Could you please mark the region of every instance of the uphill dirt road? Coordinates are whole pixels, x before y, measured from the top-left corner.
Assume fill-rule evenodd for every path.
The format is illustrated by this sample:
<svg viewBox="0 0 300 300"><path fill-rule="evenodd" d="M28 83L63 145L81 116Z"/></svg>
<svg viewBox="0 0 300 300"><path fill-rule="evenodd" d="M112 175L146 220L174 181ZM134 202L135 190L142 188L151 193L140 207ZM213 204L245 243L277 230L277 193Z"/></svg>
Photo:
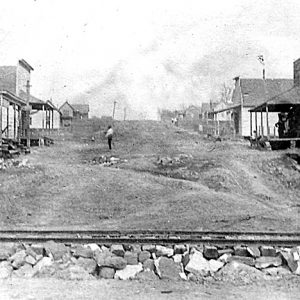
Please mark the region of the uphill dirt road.
<svg viewBox="0 0 300 300"><path fill-rule="evenodd" d="M0 197L2 205L0 223L2 228L34 227L69 228L128 229L210 230L264 231L299 231L300 189L300 173L292 168L285 154L288 151L260 151L249 148L248 144L242 140L214 142L194 133L160 123L148 121L140 122L131 121L116 123L115 128L116 133L113 152L108 152L106 142L100 132L95 132L95 142L65 133L55 138L55 144L50 147L32 148L32 154L18 159L29 159L26 167L12 167L0 171ZM103 157L108 158L113 157L118 159L111 165L103 164Z"/></svg>

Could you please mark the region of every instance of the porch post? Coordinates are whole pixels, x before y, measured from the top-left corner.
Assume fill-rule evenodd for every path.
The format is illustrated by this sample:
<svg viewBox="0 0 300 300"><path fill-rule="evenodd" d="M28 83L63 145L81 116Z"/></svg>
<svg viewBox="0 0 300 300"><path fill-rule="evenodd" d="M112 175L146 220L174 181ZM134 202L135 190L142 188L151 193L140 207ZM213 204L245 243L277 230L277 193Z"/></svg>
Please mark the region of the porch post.
<svg viewBox="0 0 300 300"><path fill-rule="evenodd" d="M263 112L261 107L261 136L264 136L263 122Z"/></svg>
<svg viewBox="0 0 300 300"><path fill-rule="evenodd" d="M14 115L14 139L16 139L16 122L17 124L16 119L16 104L13 105Z"/></svg>
<svg viewBox="0 0 300 300"><path fill-rule="evenodd" d="M252 113L250 110L250 138L252 135L252 130L253 132L252 127Z"/></svg>
<svg viewBox="0 0 300 300"><path fill-rule="evenodd" d="M10 104L8 101L7 114L7 138L9 138L9 108Z"/></svg>
<svg viewBox="0 0 300 300"><path fill-rule="evenodd" d="M54 109L52 109L52 130L54 127Z"/></svg>
<svg viewBox="0 0 300 300"><path fill-rule="evenodd" d="M44 105L42 105L42 128L44 131L44 112L45 114L44 109Z"/></svg>
<svg viewBox="0 0 300 300"><path fill-rule="evenodd" d="M267 132L267 136L269 140L269 128L268 113L268 106L266 102L266 120Z"/></svg>
<svg viewBox="0 0 300 300"><path fill-rule="evenodd" d="M257 132L258 129L257 124L258 126L257 122L258 123L257 117L257 113L255 110L255 128L256 134L255 135L257 139L258 131Z"/></svg>
<svg viewBox="0 0 300 300"><path fill-rule="evenodd" d="M21 118L22 110L20 105L18 108L18 142L22 141L21 140L22 130L22 120Z"/></svg>

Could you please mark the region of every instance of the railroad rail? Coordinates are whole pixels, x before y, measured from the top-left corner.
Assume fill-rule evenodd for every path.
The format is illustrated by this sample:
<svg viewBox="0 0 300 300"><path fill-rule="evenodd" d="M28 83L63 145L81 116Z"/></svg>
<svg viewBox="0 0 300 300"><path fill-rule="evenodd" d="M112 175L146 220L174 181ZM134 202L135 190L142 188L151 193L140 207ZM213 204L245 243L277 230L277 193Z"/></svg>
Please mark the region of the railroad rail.
<svg viewBox="0 0 300 300"><path fill-rule="evenodd" d="M242 244L249 245L260 244L278 246L300 246L300 233L294 232L290 233L282 232L250 232L228 231L164 231L144 230L124 231L110 230L112 231L94 230L53 230L35 229L33 230L0 230L0 242L26 242L30 243L45 242L51 240L63 243L88 243L109 244L113 243L130 244L138 243L143 244L203 244L226 245L233 245Z"/></svg>

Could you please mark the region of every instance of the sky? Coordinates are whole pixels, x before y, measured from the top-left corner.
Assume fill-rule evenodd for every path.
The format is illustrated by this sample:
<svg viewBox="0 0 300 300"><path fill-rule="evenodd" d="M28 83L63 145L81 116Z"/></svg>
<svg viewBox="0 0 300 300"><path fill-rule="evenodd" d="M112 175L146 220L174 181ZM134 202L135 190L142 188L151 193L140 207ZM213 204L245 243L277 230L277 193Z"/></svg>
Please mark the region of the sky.
<svg viewBox="0 0 300 300"><path fill-rule="evenodd" d="M257 59L258 55L264 55L267 78L293 78L293 61L300 58L300 1L263 0L228 0L224 1L178 0L114 0L0 0L1 7L0 24L0 65L15 65L19 59L23 58L34 68L31 79L33 95L44 100L51 99L58 107L65 102L90 104L91 116L111 115L116 100L116 117L122 120L126 109L126 117L133 119L157 119L157 109L176 109L190 105L200 105L204 102L218 101L223 83L230 86L236 76L262 78L262 66Z"/></svg>

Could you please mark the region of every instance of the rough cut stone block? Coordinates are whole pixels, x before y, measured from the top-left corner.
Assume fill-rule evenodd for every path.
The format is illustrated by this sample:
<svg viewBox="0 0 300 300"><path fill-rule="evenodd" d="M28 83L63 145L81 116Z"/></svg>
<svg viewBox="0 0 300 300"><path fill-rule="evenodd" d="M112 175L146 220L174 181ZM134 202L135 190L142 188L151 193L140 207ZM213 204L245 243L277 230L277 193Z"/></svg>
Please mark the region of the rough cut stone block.
<svg viewBox="0 0 300 300"><path fill-rule="evenodd" d="M220 278L225 281L244 280L249 284L249 281L254 281L261 280L264 278L264 274L259 270L255 268L237 261L232 261L224 266L220 271L216 273L216 276Z"/></svg>
<svg viewBox="0 0 300 300"><path fill-rule="evenodd" d="M187 248L185 245L179 244L180 245L175 245L174 248L174 252L175 256L177 254L182 254L186 252Z"/></svg>
<svg viewBox="0 0 300 300"><path fill-rule="evenodd" d="M295 261L299 261L300 259L300 257L299 252L300 254L298 247L293 247L295 248L292 248L290 252L293 257L293 258Z"/></svg>
<svg viewBox="0 0 300 300"><path fill-rule="evenodd" d="M171 248L170 248L163 246L157 245L156 247L156 251L155 253L157 257L164 256L170 257L174 255L174 250Z"/></svg>
<svg viewBox="0 0 300 300"><path fill-rule="evenodd" d="M26 260L25 262L26 253L25 250L20 250L10 257L10 260L12 263L13 268L17 269L18 268L25 264Z"/></svg>
<svg viewBox="0 0 300 300"><path fill-rule="evenodd" d="M105 259L105 263L104 266L111 267L117 270L120 270L125 268L127 264L125 259L121 257L117 256L110 256L112 257L108 257Z"/></svg>
<svg viewBox="0 0 300 300"><path fill-rule="evenodd" d="M101 252L96 251L95 254L95 260L100 267L105 265L105 259L110 256L111 256L111 253L107 251Z"/></svg>
<svg viewBox="0 0 300 300"><path fill-rule="evenodd" d="M137 265L127 265L124 269L120 270L117 270L115 274L114 278L122 280L126 280L135 278L138 273L142 272L143 268L142 264L140 263Z"/></svg>
<svg viewBox="0 0 300 300"><path fill-rule="evenodd" d="M17 246L15 243L0 243L0 261L5 260L6 260L16 252Z"/></svg>
<svg viewBox="0 0 300 300"><path fill-rule="evenodd" d="M260 255L260 251L258 246L249 246L248 245L247 250L250 256L254 257L255 258L259 257Z"/></svg>
<svg viewBox="0 0 300 300"><path fill-rule="evenodd" d="M213 246L205 245L207 246L204 246L203 252L203 256L207 259L216 259L220 256L219 255L217 248Z"/></svg>
<svg viewBox="0 0 300 300"><path fill-rule="evenodd" d="M134 252L126 251L124 255L124 259L126 260L128 266L129 265L137 265L138 263L138 254Z"/></svg>
<svg viewBox="0 0 300 300"><path fill-rule="evenodd" d="M286 267L281 266L277 267L272 267L264 269L262 269L263 272L268 275L273 276L283 276L290 275L291 273L291 271Z"/></svg>
<svg viewBox="0 0 300 300"><path fill-rule="evenodd" d="M150 252L146 251L143 251L139 253L138 258L139 262L143 263L145 261L151 257L151 256Z"/></svg>
<svg viewBox="0 0 300 300"><path fill-rule="evenodd" d="M115 274L115 270L114 268L106 267L102 267L101 269L100 267L99 276L102 278L109 279L113 279Z"/></svg>
<svg viewBox="0 0 300 300"><path fill-rule="evenodd" d="M35 273L33 268L32 266L28 264L25 264L18 269L13 272L12 275L18 277L32 278L33 277Z"/></svg>
<svg viewBox="0 0 300 300"><path fill-rule="evenodd" d="M69 252L69 248L64 245L66 244L61 243L57 243L53 241L49 241L44 244L44 246L45 250L48 255L48 257L50 253L52 255L54 260L57 260L62 259L62 258L64 254Z"/></svg>
<svg viewBox="0 0 300 300"><path fill-rule="evenodd" d="M44 268L52 266L54 262L53 261L50 257L43 257L39 262L38 261L34 267L34 270L37 272L39 272Z"/></svg>
<svg viewBox="0 0 300 300"><path fill-rule="evenodd" d="M177 263L181 263L182 261L182 254L175 254L173 257L174 262Z"/></svg>
<svg viewBox="0 0 300 300"><path fill-rule="evenodd" d="M182 255L182 262L184 268L188 263L190 259L190 256L188 251L186 252Z"/></svg>
<svg viewBox="0 0 300 300"><path fill-rule="evenodd" d="M294 274L299 275L300 275L300 261L298 261L296 262L297 266L296 271L295 269Z"/></svg>
<svg viewBox="0 0 300 300"><path fill-rule="evenodd" d="M79 257L77 260L76 264L84 268L89 274L93 274L95 272L97 264L95 260L90 258L87 258Z"/></svg>
<svg viewBox="0 0 300 300"><path fill-rule="evenodd" d="M92 243L84 245L84 248L88 248L92 250L93 252L97 251L101 251L101 248L99 247L100 246L94 243Z"/></svg>
<svg viewBox="0 0 300 300"><path fill-rule="evenodd" d="M90 258L93 258L94 254L92 250L90 248L86 248L81 245L76 246L73 250L72 248L73 254L76 257Z"/></svg>
<svg viewBox="0 0 300 300"><path fill-rule="evenodd" d="M95 279L95 277L94 277L87 272L84 268L78 265L70 265L69 267L63 270L61 270L55 273L55 277L59 279L68 280L88 280Z"/></svg>
<svg viewBox="0 0 300 300"><path fill-rule="evenodd" d="M255 267L259 269L262 269L273 266L276 267L280 266L282 264L282 260L281 257L277 256L278 257L269 257L263 256L258 258L257 258L255 262Z"/></svg>
<svg viewBox="0 0 300 300"><path fill-rule="evenodd" d="M231 248L226 248L224 249L218 249L219 256L222 256L224 254L230 254L234 253L234 250Z"/></svg>
<svg viewBox="0 0 300 300"><path fill-rule="evenodd" d="M208 261L210 270L211 273L215 273L216 272L224 266L224 262L212 259Z"/></svg>
<svg viewBox="0 0 300 300"><path fill-rule="evenodd" d="M234 255L237 256L245 257L249 256L249 253L246 247L242 246L235 246L234 249Z"/></svg>
<svg viewBox="0 0 300 300"><path fill-rule="evenodd" d="M25 261L27 264L34 265L35 265L37 261L36 260L35 258L30 255L28 255L25 257Z"/></svg>
<svg viewBox="0 0 300 300"><path fill-rule="evenodd" d="M144 270L148 270L153 271L155 270L154 260L150 259L148 259L143 262L143 266Z"/></svg>
<svg viewBox="0 0 300 300"><path fill-rule="evenodd" d="M142 249L143 251L147 251L151 253L155 252L156 250L156 249L155 245L147 244L146 245L142 245Z"/></svg>
<svg viewBox="0 0 300 300"><path fill-rule="evenodd" d="M203 276L204 276L208 275L210 271L210 267L208 262L203 256L201 252L195 250L195 252L194 253L190 255L190 259L188 264L186 265L185 270L196 275Z"/></svg>
<svg viewBox="0 0 300 300"><path fill-rule="evenodd" d="M144 271L137 274L136 279L139 281L149 283L150 281L154 281L159 280L158 276L156 276L156 274L152 271L154 270L144 270Z"/></svg>
<svg viewBox="0 0 300 300"><path fill-rule="evenodd" d="M110 251L117 256L124 257L125 252L123 247L124 246L119 244L115 244L111 246Z"/></svg>
<svg viewBox="0 0 300 300"><path fill-rule="evenodd" d="M136 253L140 253L142 250L141 245L133 244L134 245L129 245L130 249L125 249L125 245L124 244L124 249L128 251L131 251Z"/></svg>
<svg viewBox="0 0 300 300"><path fill-rule="evenodd" d="M274 247L270 246L261 246L260 248L261 256L275 257L277 253L276 254L276 249Z"/></svg>
<svg viewBox="0 0 300 300"><path fill-rule="evenodd" d="M29 248L33 250L36 254L41 255L43 255L45 250L44 247L44 245L42 244L32 244ZM28 254L30 254L29 252Z"/></svg>
<svg viewBox="0 0 300 300"><path fill-rule="evenodd" d="M220 261L226 263L230 260L229 259L232 255L228 253L225 253L217 259Z"/></svg>
<svg viewBox="0 0 300 300"><path fill-rule="evenodd" d="M162 256L154 262L158 276L161 278L159 279L179 280L181 279L180 275L181 271L181 269L180 265L175 263L172 259Z"/></svg>
<svg viewBox="0 0 300 300"><path fill-rule="evenodd" d="M7 261L2 261L4 262L0 262L0 279L5 279L10 277L12 273L13 269L13 268L9 262Z"/></svg>
<svg viewBox="0 0 300 300"><path fill-rule="evenodd" d="M254 266L255 265L255 261L254 258L251 257L237 256L234 255L229 258L228 259L229 264L231 262L237 262L245 264L250 266Z"/></svg>

